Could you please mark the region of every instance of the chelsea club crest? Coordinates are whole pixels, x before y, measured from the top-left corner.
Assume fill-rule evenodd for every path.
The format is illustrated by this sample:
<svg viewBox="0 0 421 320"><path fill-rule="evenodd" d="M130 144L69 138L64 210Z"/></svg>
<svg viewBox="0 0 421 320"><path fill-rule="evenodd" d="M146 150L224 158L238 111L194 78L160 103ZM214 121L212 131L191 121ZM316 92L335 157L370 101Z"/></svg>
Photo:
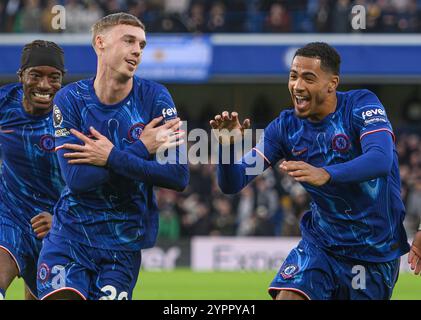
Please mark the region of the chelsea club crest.
<svg viewBox="0 0 421 320"><path fill-rule="evenodd" d="M350 147L351 146L349 137L346 135L341 133L334 136L332 140L332 145L333 149L342 153L348 151Z"/></svg>

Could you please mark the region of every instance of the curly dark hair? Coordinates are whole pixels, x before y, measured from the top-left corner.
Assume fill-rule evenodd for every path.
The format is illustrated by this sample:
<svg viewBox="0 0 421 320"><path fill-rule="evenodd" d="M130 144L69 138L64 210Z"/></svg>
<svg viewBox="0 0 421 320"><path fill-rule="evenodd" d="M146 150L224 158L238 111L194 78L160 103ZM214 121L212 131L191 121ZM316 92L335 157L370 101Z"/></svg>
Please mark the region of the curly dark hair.
<svg viewBox="0 0 421 320"><path fill-rule="evenodd" d="M297 56L312 58L316 58L320 59L321 63L321 68L323 71L327 71L331 72L336 75L339 75L340 71L340 66L341 60L340 56L337 51L333 47L326 43L322 42L312 42L299 49L295 53L294 58Z"/></svg>

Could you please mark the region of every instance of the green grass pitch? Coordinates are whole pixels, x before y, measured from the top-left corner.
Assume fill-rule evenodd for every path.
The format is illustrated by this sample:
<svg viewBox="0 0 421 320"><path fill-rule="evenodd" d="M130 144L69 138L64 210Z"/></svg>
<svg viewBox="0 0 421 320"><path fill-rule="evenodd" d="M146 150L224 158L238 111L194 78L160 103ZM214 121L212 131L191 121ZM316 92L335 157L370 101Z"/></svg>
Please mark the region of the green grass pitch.
<svg viewBox="0 0 421 320"><path fill-rule="evenodd" d="M187 269L178 269L174 271L141 271L137 285L134 291L133 299L138 300L240 300L266 300L271 299L267 293L267 288L276 271L254 272L193 272ZM421 277L408 273L401 273L392 298L398 300L421 300ZM19 279L13 282L7 293L7 300L18 300L23 299L23 281Z"/></svg>

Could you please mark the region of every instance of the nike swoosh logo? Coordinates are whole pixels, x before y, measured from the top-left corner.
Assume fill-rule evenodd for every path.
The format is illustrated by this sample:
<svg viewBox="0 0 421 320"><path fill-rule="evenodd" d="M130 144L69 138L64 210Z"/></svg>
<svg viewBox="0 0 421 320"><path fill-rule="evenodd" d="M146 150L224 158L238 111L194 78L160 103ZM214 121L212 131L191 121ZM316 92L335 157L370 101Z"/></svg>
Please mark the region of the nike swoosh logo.
<svg viewBox="0 0 421 320"><path fill-rule="evenodd" d="M291 151L293 156L297 156L301 155L307 151L308 150L307 146L306 148L299 150L292 149Z"/></svg>
<svg viewBox="0 0 421 320"><path fill-rule="evenodd" d="M9 133L13 133L15 131L13 130L4 130L0 129L0 133L9 134Z"/></svg>

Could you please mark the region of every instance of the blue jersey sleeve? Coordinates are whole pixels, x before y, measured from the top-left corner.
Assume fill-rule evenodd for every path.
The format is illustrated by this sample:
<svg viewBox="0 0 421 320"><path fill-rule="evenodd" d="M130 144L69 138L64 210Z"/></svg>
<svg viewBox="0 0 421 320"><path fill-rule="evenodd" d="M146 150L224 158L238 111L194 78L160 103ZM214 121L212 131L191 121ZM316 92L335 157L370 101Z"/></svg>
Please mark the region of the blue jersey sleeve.
<svg viewBox="0 0 421 320"><path fill-rule="evenodd" d="M278 117L267 126L257 145L243 157L239 161L235 161L234 150L234 146L228 146L230 156L229 163L224 163L223 155L225 147L220 146L219 159L219 163L217 167L218 184L223 193L232 194L239 192L260 173L253 169L258 168L262 168L261 173L270 166L276 164L276 162L285 157L282 146L281 133L282 117Z"/></svg>
<svg viewBox="0 0 421 320"><path fill-rule="evenodd" d="M157 161L156 156L150 159L139 155L148 155L146 148L140 140L125 150L120 150L113 148L107 163L108 167L118 174L153 185L173 189L179 191L183 190L187 186L189 179L189 171L187 161L185 144L169 151L166 163L161 163ZM157 93L153 108L152 119L164 115L164 121L177 117L177 112L174 103L170 94L166 88L162 86L160 91Z"/></svg>
<svg viewBox="0 0 421 320"><path fill-rule="evenodd" d="M74 193L81 193L91 190L108 181L109 177L109 173L107 168L90 165L74 165L68 164L68 159L64 158L63 154L70 151L61 147L64 143L77 144L83 143L69 132L71 128L81 131L81 117L80 113L76 107L76 102L71 92L62 89L55 95L53 111L53 122L55 130L55 140L56 150L62 175L68 188Z"/></svg>
<svg viewBox="0 0 421 320"><path fill-rule="evenodd" d="M355 100L353 104L352 117L352 125L357 134L361 139L365 136L374 132L383 131L389 132L392 136L394 138L392 127L387 117L385 109L375 94L368 90L362 90L359 94L353 97Z"/></svg>
<svg viewBox="0 0 421 320"><path fill-rule="evenodd" d="M362 155L344 163L323 167L331 176L330 183L359 183L385 176L390 173L393 162L393 140L391 135L385 131L378 131L364 137L361 142L362 150L363 154Z"/></svg>

